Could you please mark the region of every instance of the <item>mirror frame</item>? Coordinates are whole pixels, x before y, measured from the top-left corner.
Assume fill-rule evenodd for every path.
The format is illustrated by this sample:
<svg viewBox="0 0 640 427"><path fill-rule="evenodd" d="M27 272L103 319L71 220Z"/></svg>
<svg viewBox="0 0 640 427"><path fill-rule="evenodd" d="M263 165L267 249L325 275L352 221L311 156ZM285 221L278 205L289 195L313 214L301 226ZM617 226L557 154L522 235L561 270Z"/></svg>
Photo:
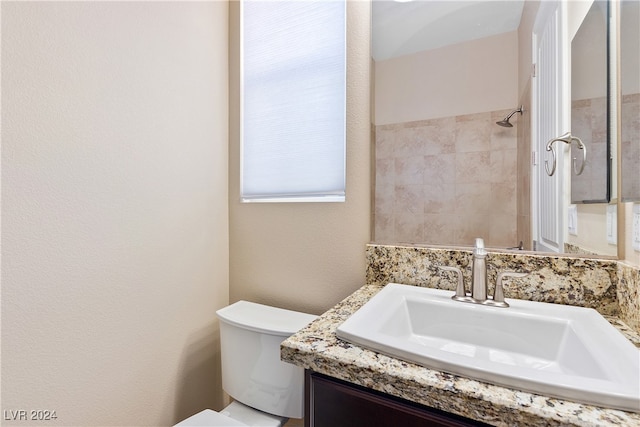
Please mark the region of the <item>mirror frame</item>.
<svg viewBox="0 0 640 427"><path fill-rule="evenodd" d="M621 143L621 118L620 114L622 102L621 95L620 56L620 2L609 0L610 5L609 24L610 30L607 34L615 36L609 42L610 53L608 67L615 63L615 69L610 75L610 83L608 86L614 94L615 109L616 113L614 119L610 122L615 124L616 159L616 191L615 198L617 209L617 260L624 260L626 257L626 234L624 231L626 227L626 222L625 207L622 201L622 171L621 167L622 162Z"/></svg>

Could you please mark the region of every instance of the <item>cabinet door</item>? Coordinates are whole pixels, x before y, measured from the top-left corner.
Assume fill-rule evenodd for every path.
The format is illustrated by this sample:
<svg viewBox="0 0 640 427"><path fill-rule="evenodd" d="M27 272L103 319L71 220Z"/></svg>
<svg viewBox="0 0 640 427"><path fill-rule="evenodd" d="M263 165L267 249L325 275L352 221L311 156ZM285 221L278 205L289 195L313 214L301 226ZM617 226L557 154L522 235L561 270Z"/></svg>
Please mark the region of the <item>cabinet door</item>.
<svg viewBox="0 0 640 427"><path fill-rule="evenodd" d="M309 371L306 372L305 427L393 427L400 426L405 427L444 426L472 426L485 425L455 415L449 414L404 400Z"/></svg>

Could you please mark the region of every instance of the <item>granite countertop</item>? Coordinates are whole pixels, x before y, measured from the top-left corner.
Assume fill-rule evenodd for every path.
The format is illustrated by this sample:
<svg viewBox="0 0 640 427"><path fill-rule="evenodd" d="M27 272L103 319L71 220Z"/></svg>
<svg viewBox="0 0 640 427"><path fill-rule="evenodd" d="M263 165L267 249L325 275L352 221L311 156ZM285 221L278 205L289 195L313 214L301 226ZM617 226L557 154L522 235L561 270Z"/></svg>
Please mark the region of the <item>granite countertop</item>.
<svg viewBox="0 0 640 427"><path fill-rule="evenodd" d="M498 426L640 426L640 414L597 407L497 386L471 379L430 369L364 349L338 339L335 334L336 328L383 288L379 285L365 285L300 331L283 342L281 346L281 359L304 368L435 408ZM640 337L616 318L606 318L640 348Z"/></svg>

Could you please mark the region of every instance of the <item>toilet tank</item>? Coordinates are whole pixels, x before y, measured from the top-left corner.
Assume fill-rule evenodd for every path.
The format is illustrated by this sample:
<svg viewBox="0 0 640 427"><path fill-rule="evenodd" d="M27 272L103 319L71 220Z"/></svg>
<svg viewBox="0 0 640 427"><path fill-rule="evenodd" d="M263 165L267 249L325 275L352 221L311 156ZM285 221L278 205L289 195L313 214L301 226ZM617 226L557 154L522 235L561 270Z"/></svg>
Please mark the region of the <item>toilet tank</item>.
<svg viewBox="0 0 640 427"><path fill-rule="evenodd" d="M304 372L302 368L280 361L280 345L285 339L305 326L317 317L312 315L244 301L240 301L216 311L220 322L220 337L222 373L222 384L225 391L236 400L249 406L274 415L291 418L302 418L304 403Z"/></svg>

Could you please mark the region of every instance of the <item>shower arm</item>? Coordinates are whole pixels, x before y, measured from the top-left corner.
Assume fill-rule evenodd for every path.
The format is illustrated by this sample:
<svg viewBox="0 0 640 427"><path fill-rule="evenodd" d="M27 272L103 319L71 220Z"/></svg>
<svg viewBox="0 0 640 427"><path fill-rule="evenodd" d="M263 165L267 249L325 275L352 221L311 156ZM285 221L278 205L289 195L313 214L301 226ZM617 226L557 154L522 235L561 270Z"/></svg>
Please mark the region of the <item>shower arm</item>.
<svg viewBox="0 0 640 427"><path fill-rule="evenodd" d="M512 116L516 113L518 113L518 112L522 114L522 107L520 107L517 109L512 111L504 120L505 121L509 121Z"/></svg>
<svg viewBox="0 0 640 427"><path fill-rule="evenodd" d="M502 120L495 123L497 124L504 127L513 127L513 126L509 121L512 116L516 113L518 113L523 114L524 110L522 104L521 106L514 110L509 113L503 120Z"/></svg>

